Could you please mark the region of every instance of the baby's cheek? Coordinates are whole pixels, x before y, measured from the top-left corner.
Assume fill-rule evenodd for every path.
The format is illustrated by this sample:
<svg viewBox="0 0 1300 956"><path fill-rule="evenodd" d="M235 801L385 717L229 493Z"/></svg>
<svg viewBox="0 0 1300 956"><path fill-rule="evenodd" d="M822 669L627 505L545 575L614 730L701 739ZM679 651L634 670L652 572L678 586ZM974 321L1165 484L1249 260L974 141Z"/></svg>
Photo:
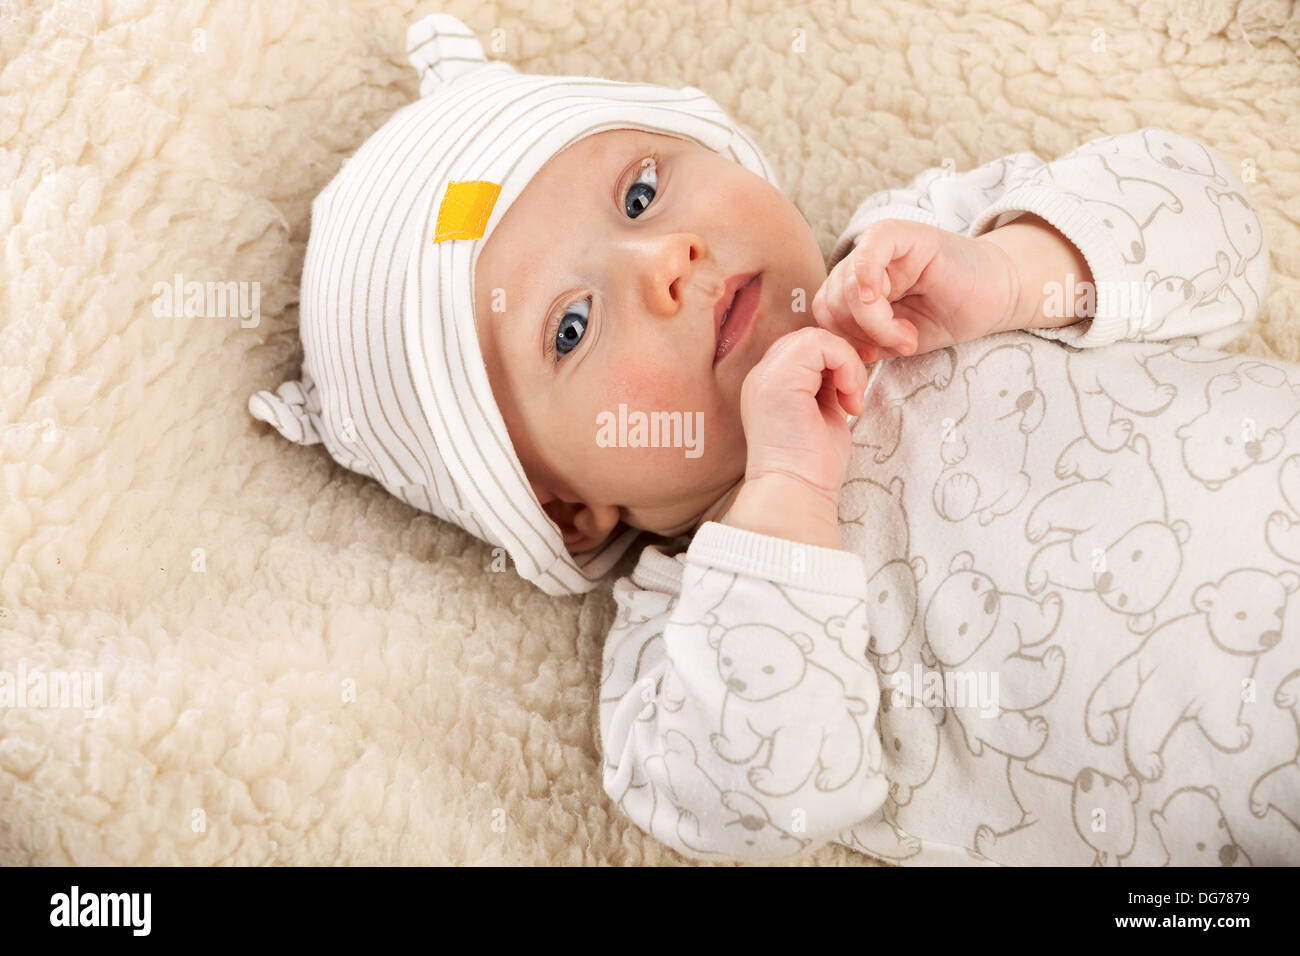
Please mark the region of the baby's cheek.
<svg viewBox="0 0 1300 956"><path fill-rule="evenodd" d="M620 466L639 472L641 478L653 481L657 491L664 473L660 467L668 467L675 472L697 468L721 454L736 456L739 452L726 450L737 444L737 438L726 442L718 430L720 420L714 397L698 383L685 380L681 370L649 362L624 369L625 374L610 374L600 383L600 397L595 399L591 412L596 421L605 421L613 429L625 425L627 444L619 447ZM743 431L738 441L743 444Z"/></svg>
<svg viewBox="0 0 1300 956"><path fill-rule="evenodd" d="M629 410L649 411L683 411L692 402L695 390L682 380L682 369L664 366L652 361L643 361L627 364L608 379L605 394L612 410L616 410L619 403L627 404Z"/></svg>

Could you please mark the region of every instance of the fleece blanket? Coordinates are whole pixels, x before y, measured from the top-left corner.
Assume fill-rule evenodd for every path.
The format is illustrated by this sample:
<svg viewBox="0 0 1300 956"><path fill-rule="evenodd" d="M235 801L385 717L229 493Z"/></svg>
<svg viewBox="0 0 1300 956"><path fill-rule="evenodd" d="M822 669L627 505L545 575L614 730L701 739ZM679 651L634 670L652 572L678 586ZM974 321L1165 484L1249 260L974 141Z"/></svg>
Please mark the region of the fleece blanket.
<svg viewBox="0 0 1300 956"><path fill-rule="evenodd" d="M585 73L703 88L752 131L827 252L861 200L939 164L962 170L1021 149L1055 157L1092 138L1155 124L1204 140L1240 170L1269 234L1273 274L1258 326L1229 349L1300 362L1300 23L1291 0L1097 3L912 0L786 3L609 0L284 2L175 0L0 0L0 864L695 864L653 841L618 813L602 791L596 725L601 643L615 616L609 585L578 598L554 599L495 566L490 548L334 464L320 447L294 447L246 413L247 396L298 372L297 289L313 197L374 128L417 93L402 41L412 19L442 8L473 27L489 54L534 72ZM802 864L871 865L866 857L832 844ZM212 284L213 294L191 298L190 283Z"/></svg>

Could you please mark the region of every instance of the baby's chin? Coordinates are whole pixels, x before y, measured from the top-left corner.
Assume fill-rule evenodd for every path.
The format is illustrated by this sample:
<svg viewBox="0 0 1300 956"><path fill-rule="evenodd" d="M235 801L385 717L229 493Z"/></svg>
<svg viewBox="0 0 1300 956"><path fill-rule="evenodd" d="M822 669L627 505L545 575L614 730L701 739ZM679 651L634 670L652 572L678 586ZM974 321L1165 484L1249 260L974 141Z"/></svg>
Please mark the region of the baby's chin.
<svg viewBox="0 0 1300 956"><path fill-rule="evenodd" d="M641 504L621 506L619 518L622 523L649 533L669 537L692 533L703 520L717 520L723 512L718 507L743 478L745 462L743 431L737 426L735 433L725 452L720 446L714 447L707 473L675 468L670 471L666 468L655 473L662 479L650 494L654 500L642 500ZM725 467L719 467L721 457L730 463Z"/></svg>

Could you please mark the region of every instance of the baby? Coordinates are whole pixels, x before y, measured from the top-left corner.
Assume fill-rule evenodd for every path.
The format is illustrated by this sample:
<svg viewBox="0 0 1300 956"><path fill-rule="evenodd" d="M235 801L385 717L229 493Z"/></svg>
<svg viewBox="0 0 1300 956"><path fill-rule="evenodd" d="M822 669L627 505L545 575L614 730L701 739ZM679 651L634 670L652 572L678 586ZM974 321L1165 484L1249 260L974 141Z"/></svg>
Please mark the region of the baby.
<svg viewBox="0 0 1300 956"><path fill-rule="evenodd" d="M661 537L613 587L619 613L605 643L599 721L606 793L642 830L694 859L782 860L837 842L890 862L911 864L1242 865L1300 863L1300 616L1287 606L1300 581L1300 452L1300 366L1217 351L1255 319L1268 279L1268 248L1244 187L1214 150L1157 127L1096 140L1050 163L1023 152L959 174L937 168L860 205L825 266L811 231L749 136L703 93L592 78L526 76L486 57L465 24L438 13L413 24L407 42L422 94L368 139L316 201L302 284L303 376L250 399L250 412L300 444L323 442L338 461L506 552L519 573L552 595L589 591L643 532Z"/></svg>

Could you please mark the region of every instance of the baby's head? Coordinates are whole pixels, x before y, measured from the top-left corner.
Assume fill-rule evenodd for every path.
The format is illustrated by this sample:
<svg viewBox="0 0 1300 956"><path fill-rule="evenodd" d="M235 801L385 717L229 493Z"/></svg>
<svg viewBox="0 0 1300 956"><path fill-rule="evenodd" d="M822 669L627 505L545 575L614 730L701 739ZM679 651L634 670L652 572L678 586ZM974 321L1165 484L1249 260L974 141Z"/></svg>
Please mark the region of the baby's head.
<svg viewBox="0 0 1300 956"><path fill-rule="evenodd" d="M827 269L807 222L777 187L774 174L752 139L701 91L616 82L599 78L532 76L486 58L470 30L452 16L435 13L410 27L407 52L421 76L421 99L397 112L359 148L314 202L300 301L302 377L249 398L250 412L299 444L324 443L333 457L406 501L505 549L520 574L552 595L589 591L643 530L665 535L687 533L743 476L746 456L739 402L742 380L776 338L812 322L808 307ZM740 339L715 363L717 302L752 275L759 308ZM661 434L657 445L641 446L616 426L640 416L698 424L689 449Z"/></svg>
<svg viewBox="0 0 1300 956"><path fill-rule="evenodd" d="M598 546L621 524L665 535L685 533L743 476L746 457L739 402L742 380L776 338L811 322L808 306L827 272L809 225L776 187L725 156L683 138L632 129L616 129L589 135L556 155L535 175L496 227L479 254L474 277L477 330L493 393L535 495L575 553ZM676 412L702 427L693 448L684 447L685 430L659 437L659 446L610 445L603 424L617 421L621 404L632 413ZM716 305L725 291L754 276L759 305L743 335L715 364Z"/></svg>

